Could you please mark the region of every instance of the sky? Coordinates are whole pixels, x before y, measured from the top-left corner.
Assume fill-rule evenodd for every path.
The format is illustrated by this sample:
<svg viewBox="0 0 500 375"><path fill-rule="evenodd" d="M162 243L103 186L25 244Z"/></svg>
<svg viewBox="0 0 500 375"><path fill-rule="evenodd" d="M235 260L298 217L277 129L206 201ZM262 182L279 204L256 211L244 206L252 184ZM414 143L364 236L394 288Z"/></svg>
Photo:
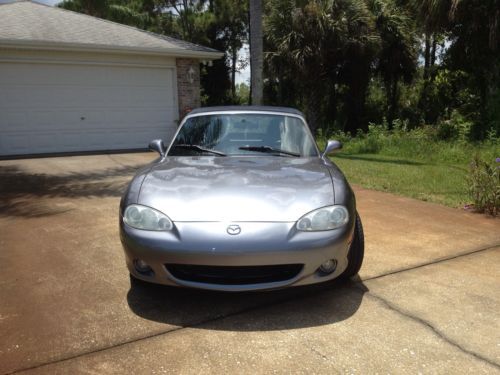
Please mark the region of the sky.
<svg viewBox="0 0 500 375"><path fill-rule="evenodd" d="M248 63L245 69L244 69L239 72L236 73L236 82L237 84L241 83L245 83L249 85L250 75L250 66ZM244 45L244 46L238 53L241 57L245 56L248 60L249 58L249 50L248 45Z"/></svg>
<svg viewBox="0 0 500 375"><path fill-rule="evenodd" d="M249 63L246 68L241 71L236 73L236 83L245 83L249 84L250 74L250 68ZM34 0L36 1L45 4L50 5L54 5L60 2L62 0ZM244 46L239 52L240 56L244 56L248 57L249 52L248 51L248 46ZM0 0L0 3L5 3L10 2L13 0Z"/></svg>

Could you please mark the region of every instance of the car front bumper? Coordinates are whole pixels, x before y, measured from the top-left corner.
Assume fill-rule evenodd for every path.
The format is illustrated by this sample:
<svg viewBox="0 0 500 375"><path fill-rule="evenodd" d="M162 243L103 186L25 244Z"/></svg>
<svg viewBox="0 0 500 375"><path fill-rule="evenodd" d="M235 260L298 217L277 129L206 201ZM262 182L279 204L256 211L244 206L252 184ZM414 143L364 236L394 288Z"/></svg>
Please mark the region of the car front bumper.
<svg viewBox="0 0 500 375"><path fill-rule="evenodd" d="M174 230L161 232L147 231L131 228L120 219L120 235L129 271L135 278L154 283L222 291L243 291L272 289L324 282L338 277L347 267L347 257L353 234L354 224L353 220L344 226L335 230L316 232L300 232L295 227L295 222L174 222ZM193 267L198 270L203 265L207 269L239 269L236 267L258 269L254 266L302 265L298 271L282 279L262 282L253 280L249 283L242 282L234 283L230 281L221 282L204 279L186 277L171 273L172 265ZM337 262L335 270L329 274L322 273L318 268L331 258ZM134 262L140 259L151 267L152 272L140 273L136 268ZM241 234L231 236L227 231L228 224L238 224L241 228Z"/></svg>

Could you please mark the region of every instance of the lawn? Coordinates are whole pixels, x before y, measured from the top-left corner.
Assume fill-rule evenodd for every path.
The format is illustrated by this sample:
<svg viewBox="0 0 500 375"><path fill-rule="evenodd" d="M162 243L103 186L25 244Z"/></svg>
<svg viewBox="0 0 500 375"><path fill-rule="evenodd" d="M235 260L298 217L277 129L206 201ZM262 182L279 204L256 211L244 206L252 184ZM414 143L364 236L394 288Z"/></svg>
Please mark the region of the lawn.
<svg viewBox="0 0 500 375"><path fill-rule="evenodd" d="M442 204L453 207L460 207L471 201L467 194L466 177L468 173L468 166L466 165L419 161L378 154L356 154L338 153L331 158L344 172L350 183L371 189L389 192L418 199Z"/></svg>
<svg viewBox="0 0 500 375"><path fill-rule="evenodd" d="M331 155L331 159L342 169L350 183L366 188L388 192L454 207L460 207L473 202L468 192L471 163L476 155L497 169L495 158L500 157L500 140L493 139L478 143L459 141L449 141L437 140L432 132L420 129L409 131L391 131L378 127L371 127L370 132L351 137L342 133L327 138L340 139L344 145L342 151ZM321 149L326 142L326 136L317 140Z"/></svg>

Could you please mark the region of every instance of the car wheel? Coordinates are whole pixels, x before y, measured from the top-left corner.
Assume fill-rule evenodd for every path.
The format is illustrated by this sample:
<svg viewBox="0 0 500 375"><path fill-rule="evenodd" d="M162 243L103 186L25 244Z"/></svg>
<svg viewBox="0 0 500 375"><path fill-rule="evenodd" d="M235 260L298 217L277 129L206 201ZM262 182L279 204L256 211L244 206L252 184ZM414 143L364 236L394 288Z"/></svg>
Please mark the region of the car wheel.
<svg viewBox="0 0 500 375"><path fill-rule="evenodd" d="M354 231L354 237L349 250L348 257L348 265L346 269L341 276L341 277L345 279L350 278L357 274L361 267L363 261L364 255L364 234L361 220L358 213L356 211L356 219Z"/></svg>

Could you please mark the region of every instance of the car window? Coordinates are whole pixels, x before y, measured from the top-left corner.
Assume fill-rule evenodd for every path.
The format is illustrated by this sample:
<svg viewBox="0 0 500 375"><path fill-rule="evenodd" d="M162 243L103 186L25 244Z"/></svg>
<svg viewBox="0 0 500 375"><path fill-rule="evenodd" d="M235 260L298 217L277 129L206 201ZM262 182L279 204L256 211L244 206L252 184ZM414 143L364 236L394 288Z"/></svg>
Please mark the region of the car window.
<svg viewBox="0 0 500 375"><path fill-rule="evenodd" d="M244 114L218 114L197 116L187 119L178 133L169 151L169 156L187 156L209 154L199 149L201 148L218 151L227 155L263 155L262 150L271 155L280 153L271 150L278 150L304 157L318 156L314 142L303 121L299 118L292 116L268 114L260 114L246 113ZM195 145L201 147L197 149L185 147L187 145Z"/></svg>

